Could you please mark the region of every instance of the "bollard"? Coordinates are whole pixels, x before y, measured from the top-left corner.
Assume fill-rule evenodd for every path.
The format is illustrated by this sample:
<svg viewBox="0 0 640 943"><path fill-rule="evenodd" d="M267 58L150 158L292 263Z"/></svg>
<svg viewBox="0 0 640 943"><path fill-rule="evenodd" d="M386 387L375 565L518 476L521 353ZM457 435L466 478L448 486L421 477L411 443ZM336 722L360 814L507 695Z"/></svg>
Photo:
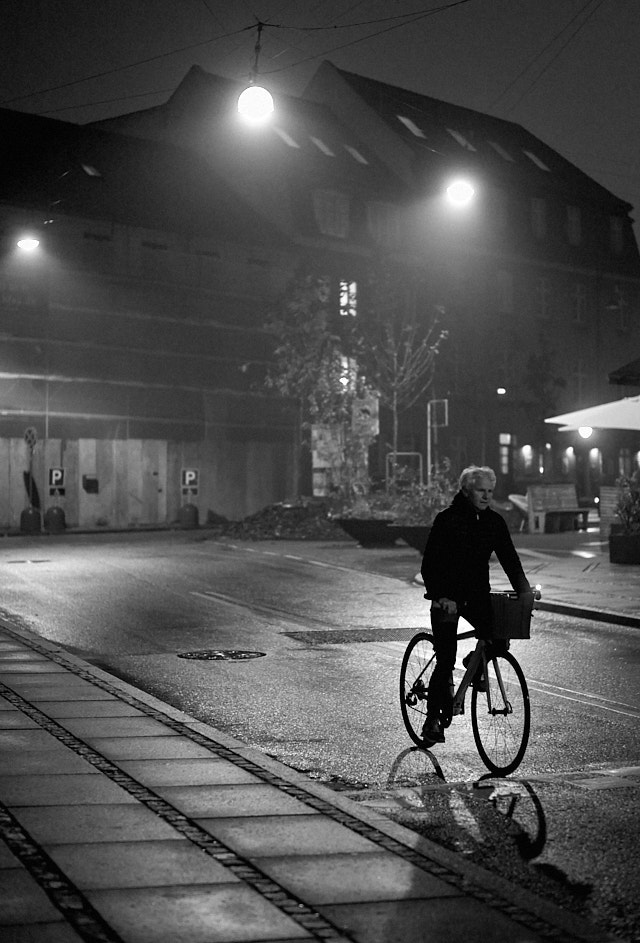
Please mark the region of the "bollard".
<svg viewBox="0 0 640 943"><path fill-rule="evenodd" d="M22 511L20 519L20 529L22 533L31 534L39 534L41 531L41 516L40 511L33 507L30 507Z"/></svg>
<svg viewBox="0 0 640 943"><path fill-rule="evenodd" d="M178 520L180 525L185 528L194 528L199 526L199 514L197 506L189 503L184 505L179 509Z"/></svg>
<svg viewBox="0 0 640 943"><path fill-rule="evenodd" d="M51 534L57 534L64 533L66 526L66 522L64 510L58 506L52 506L47 509L44 516L44 522L45 530Z"/></svg>

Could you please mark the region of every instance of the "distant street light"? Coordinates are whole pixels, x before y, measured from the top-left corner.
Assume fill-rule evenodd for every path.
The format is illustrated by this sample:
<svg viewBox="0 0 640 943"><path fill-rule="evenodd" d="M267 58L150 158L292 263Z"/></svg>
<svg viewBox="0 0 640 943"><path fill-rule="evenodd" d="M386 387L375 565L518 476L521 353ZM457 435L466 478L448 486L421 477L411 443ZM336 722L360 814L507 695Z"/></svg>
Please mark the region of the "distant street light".
<svg viewBox="0 0 640 943"><path fill-rule="evenodd" d="M583 439L587 439L591 437L593 431L592 427L588 426L581 426L578 430L579 434Z"/></svg>
<svg viewBox="0 0 640 943"><path fill-rule="evenodd" d="M461 179L456 179L447 188L447 199L455 206L463 207L469 204L473 198L475 193L474 187L467 180Z"/></svg>
<svg viewBox="0 0 640 943"><path fill-rule="evenodd" d="M18 248L25 252L31 252L38 248L39 244L40 244L38 239L34 237L28 236L30 237L25 236L20 238L17 242Z"/></svg>

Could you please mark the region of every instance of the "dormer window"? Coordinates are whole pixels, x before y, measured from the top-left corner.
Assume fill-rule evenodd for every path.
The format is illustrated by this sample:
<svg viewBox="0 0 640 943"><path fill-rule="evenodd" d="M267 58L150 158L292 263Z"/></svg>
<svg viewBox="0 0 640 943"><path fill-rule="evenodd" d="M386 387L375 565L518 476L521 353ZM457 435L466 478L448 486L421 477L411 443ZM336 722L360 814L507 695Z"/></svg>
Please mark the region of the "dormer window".
<svg viewBox="0 0 640 943"><path fill-rule="evenodd" d="M406 126L416 137L424 139L426 137L423 131L409 118L404 116L398 115L398 120Z"/></svg>
<svg viewBox="0 0 640 943"><path fill-rule="evenodd" d="M462 133L454 129L446 128L446 131L456 140L459 145L467 150L475 152L477 150L468 140Z"/></svg>
<svg viewBox="0 0 640 943"><path fill-rule="evenodd" d="M532 163L540 169L547 172L550 172L550 168L535 154L529 150L523 149L523 153L527 156Z"/></svg>

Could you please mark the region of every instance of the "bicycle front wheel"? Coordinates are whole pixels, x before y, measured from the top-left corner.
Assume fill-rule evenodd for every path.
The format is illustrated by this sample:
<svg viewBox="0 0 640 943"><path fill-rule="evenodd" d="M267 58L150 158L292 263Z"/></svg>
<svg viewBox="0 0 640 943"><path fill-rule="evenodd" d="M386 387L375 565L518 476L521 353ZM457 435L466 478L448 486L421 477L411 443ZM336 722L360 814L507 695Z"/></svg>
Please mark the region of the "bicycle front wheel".
<svg viewBox="0 0 640 943"><path fill-rule="evenodd" d="M473 687L471 702L472 725L474 738L480 757L490 771L499 775L506 775L514 771L520 764L525 754L530 732L530 703L527 685L522 669L512 654L508 652L487 660L486 670L487 692L482 692Z"/></svg>
<svg viewBox="0 0 640 943"><path fill-rule="evenodd" d="M427 692L432 673L435 666L435 653L433 645L433 638L429 633L419 632L411 639L404 653L400 674L400 702L403 721L411 739L419 746L423 746L422 729L427 713Z"/></svg>

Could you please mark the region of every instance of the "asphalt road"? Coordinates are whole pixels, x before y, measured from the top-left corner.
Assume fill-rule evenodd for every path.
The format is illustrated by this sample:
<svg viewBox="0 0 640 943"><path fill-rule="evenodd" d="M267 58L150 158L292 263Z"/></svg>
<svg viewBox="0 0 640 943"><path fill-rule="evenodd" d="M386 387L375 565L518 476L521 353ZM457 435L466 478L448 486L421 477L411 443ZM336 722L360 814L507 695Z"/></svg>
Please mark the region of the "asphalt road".
<svg viewBox="0 0 640 943"><path fill-rule="evenodd" d="M436 841L583 915L626 940L640 940L640 850L640 693L637 679L640 648L639 630L536 612L534 641L512 643L528 678L532 700L532 735L523 764L509 780L485 780L467 717L455 718L445 745L428 752L413 750L401 722L397 695L399 665L407 638L426 623L427 612L421 589L411 582L417 559L408 554L406 568L394 566L392 575L344 566L339 551L313 555L313 544L237 543L210 540L199 532L9 539L0 546L4 614L120 677L361 801L373 805ZM229 652L249 652L250 658L227 657ZM460 643L460 657L472 643Z"/></svg>

